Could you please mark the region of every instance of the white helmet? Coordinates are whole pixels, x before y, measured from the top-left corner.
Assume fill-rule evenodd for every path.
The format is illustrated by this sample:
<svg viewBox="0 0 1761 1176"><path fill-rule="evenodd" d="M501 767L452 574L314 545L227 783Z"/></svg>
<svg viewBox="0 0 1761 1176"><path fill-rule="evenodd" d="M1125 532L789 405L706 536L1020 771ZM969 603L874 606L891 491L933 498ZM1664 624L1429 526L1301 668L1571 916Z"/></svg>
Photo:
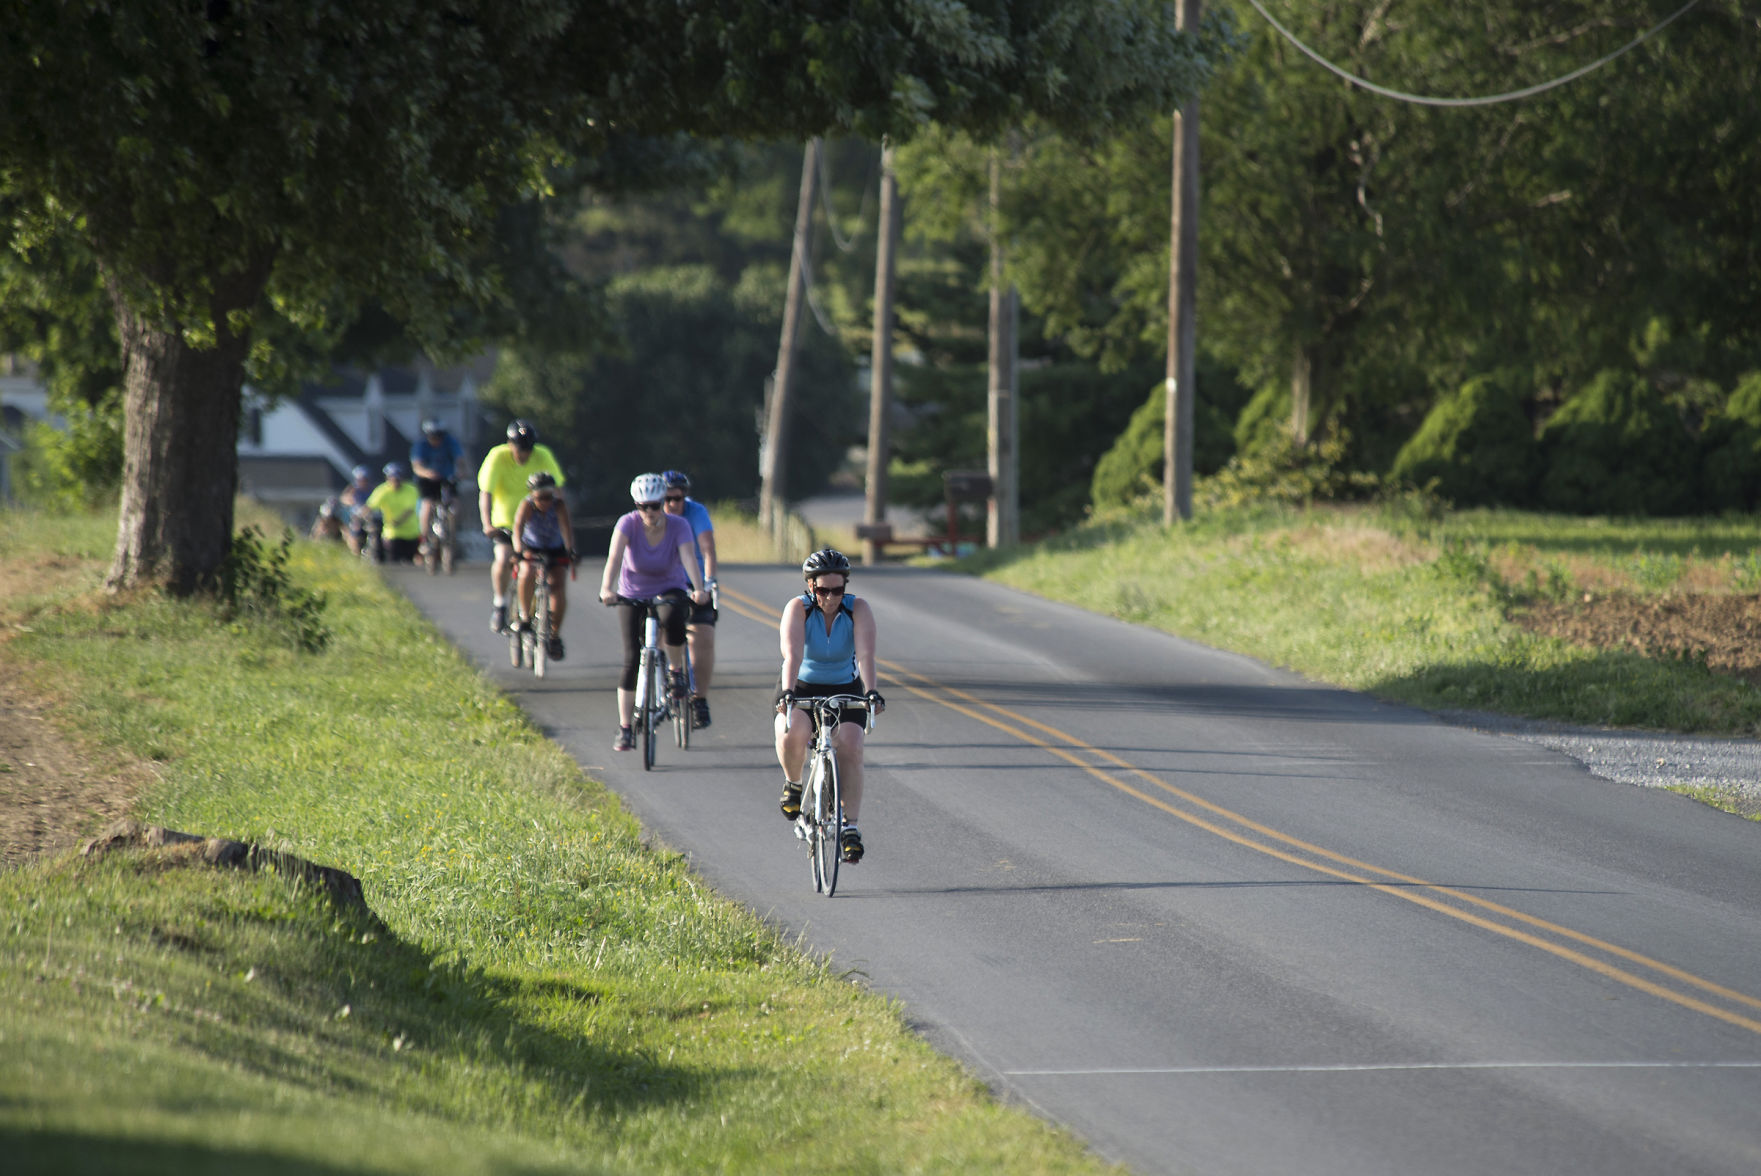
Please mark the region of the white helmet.
<svg viewBox="0 0 1761 1176"><path fill-rule="evenodd" d="M662 502L665 495L665 484L660 475L653 473L644 473L636 477L630 484L630 494L633 502L638 504Z"/></svg>

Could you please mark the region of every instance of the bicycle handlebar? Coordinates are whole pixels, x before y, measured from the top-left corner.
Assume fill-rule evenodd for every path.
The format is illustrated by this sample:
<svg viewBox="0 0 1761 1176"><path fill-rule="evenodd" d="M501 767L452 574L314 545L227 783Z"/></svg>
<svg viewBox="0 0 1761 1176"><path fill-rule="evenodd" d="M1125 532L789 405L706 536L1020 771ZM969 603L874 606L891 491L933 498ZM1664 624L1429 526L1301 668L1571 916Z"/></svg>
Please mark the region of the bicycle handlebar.
<svg viewBox="0 0 1761 1176"><path fill-rule="evenodd" d="M807 709L817 713L841 708L860 709L865 713L864 733L872 733L876 714L870 707L868 699L863 695L840 694L834 695L794 699L794 704L785 711L785 731L791 730L794 710ZM833 723L841 721L834 716Z"/></svg>

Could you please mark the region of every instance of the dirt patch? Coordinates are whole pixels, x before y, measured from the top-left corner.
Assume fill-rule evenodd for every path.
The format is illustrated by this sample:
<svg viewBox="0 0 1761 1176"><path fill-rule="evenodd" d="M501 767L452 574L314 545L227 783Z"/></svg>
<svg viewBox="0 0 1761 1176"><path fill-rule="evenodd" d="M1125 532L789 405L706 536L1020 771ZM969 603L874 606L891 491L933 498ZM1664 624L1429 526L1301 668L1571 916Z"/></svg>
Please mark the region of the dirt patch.
<svg viewBox="0 0 1761 1176"><path fill-rule="evenodd" d="M33 689L16 667L0 661L0 868L17 865L33 857L73 850L86 837L128 813L135 796L152 775L149 766L97 752L60 731L48 716L54 713L54 703Z"/></svg>
<svg viewBox="0 0 1761 1176"><path fill-rule="evenodd" d="M1761 595L1675 593L1658 597L1587 593L1559 602L1536 603L1513 618L1531 631L1592 648L1629 650L1657 658L1688 657L1704 661L1709 668L1761 686Z"/></svg>

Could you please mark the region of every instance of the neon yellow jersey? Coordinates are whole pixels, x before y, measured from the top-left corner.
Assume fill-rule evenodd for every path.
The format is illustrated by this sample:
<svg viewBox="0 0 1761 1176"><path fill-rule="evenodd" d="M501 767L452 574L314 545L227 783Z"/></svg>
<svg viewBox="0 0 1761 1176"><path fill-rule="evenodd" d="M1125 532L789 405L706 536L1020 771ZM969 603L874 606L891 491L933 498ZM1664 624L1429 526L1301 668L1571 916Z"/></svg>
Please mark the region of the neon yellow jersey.
<svg viewBox="0 0 1761 1176"><path fill-rule="evenodd" d="M489 450L478 472L477 479L479 491L489 493L491 497L491 525L498 528L511 528L519 503L527 494L527 479L532 473L549 472L555 477L559 488L565 483L561 468L549 448L541 444L535 446L531 455L524 464L520 463L511 444L504 443Z"/></svg>
<svg viewBox="0 0 1761 1176"><path fill-rule="evenodd" d="M366 505L369 509L378 509L383 517L382 537L389 539L420 539L421 525L419 513L420 493L413 482L404 481L394 490L389 482L381 483L369 494Z"/></svg>

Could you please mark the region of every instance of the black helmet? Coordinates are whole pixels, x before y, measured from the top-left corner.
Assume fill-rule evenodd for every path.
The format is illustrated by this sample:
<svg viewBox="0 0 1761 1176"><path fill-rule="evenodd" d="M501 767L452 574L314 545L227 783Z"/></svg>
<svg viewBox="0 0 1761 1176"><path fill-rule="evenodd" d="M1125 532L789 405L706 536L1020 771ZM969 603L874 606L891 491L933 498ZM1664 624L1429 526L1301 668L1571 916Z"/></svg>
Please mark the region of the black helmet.
<svg viewBox="0 0 1761 1176"><path fill-rule="evenodd" d="M851 570L850 560L838 550L826 548L809 555L802 565L803 578L810 581L820 575L835 573L842 574L848 578Z"/></svg>
<svg viewBox="0 0 1761 1176"><path fill-rule="evenodd" d="M691 487L690 478L682 471L673 469L664 471L661 475L664 484L667 489L678 489L689 493Z"/></svg>
<svg viewBox="0 0 1761 1176"><path fill-rule="evenodd" d="M539 471L529 476L526 483L529 491L535 492L545 489L555 490L557 484L555 477L548 471Z"/></svg>
<svg viewBox="0 0 1761 1176"><path fill-rule="evenodd" d="M509 442L520 448L530 448L536 445L537 439L537 430L530 422L523 419L516 419L507 426L507 438Z"/></svg>

